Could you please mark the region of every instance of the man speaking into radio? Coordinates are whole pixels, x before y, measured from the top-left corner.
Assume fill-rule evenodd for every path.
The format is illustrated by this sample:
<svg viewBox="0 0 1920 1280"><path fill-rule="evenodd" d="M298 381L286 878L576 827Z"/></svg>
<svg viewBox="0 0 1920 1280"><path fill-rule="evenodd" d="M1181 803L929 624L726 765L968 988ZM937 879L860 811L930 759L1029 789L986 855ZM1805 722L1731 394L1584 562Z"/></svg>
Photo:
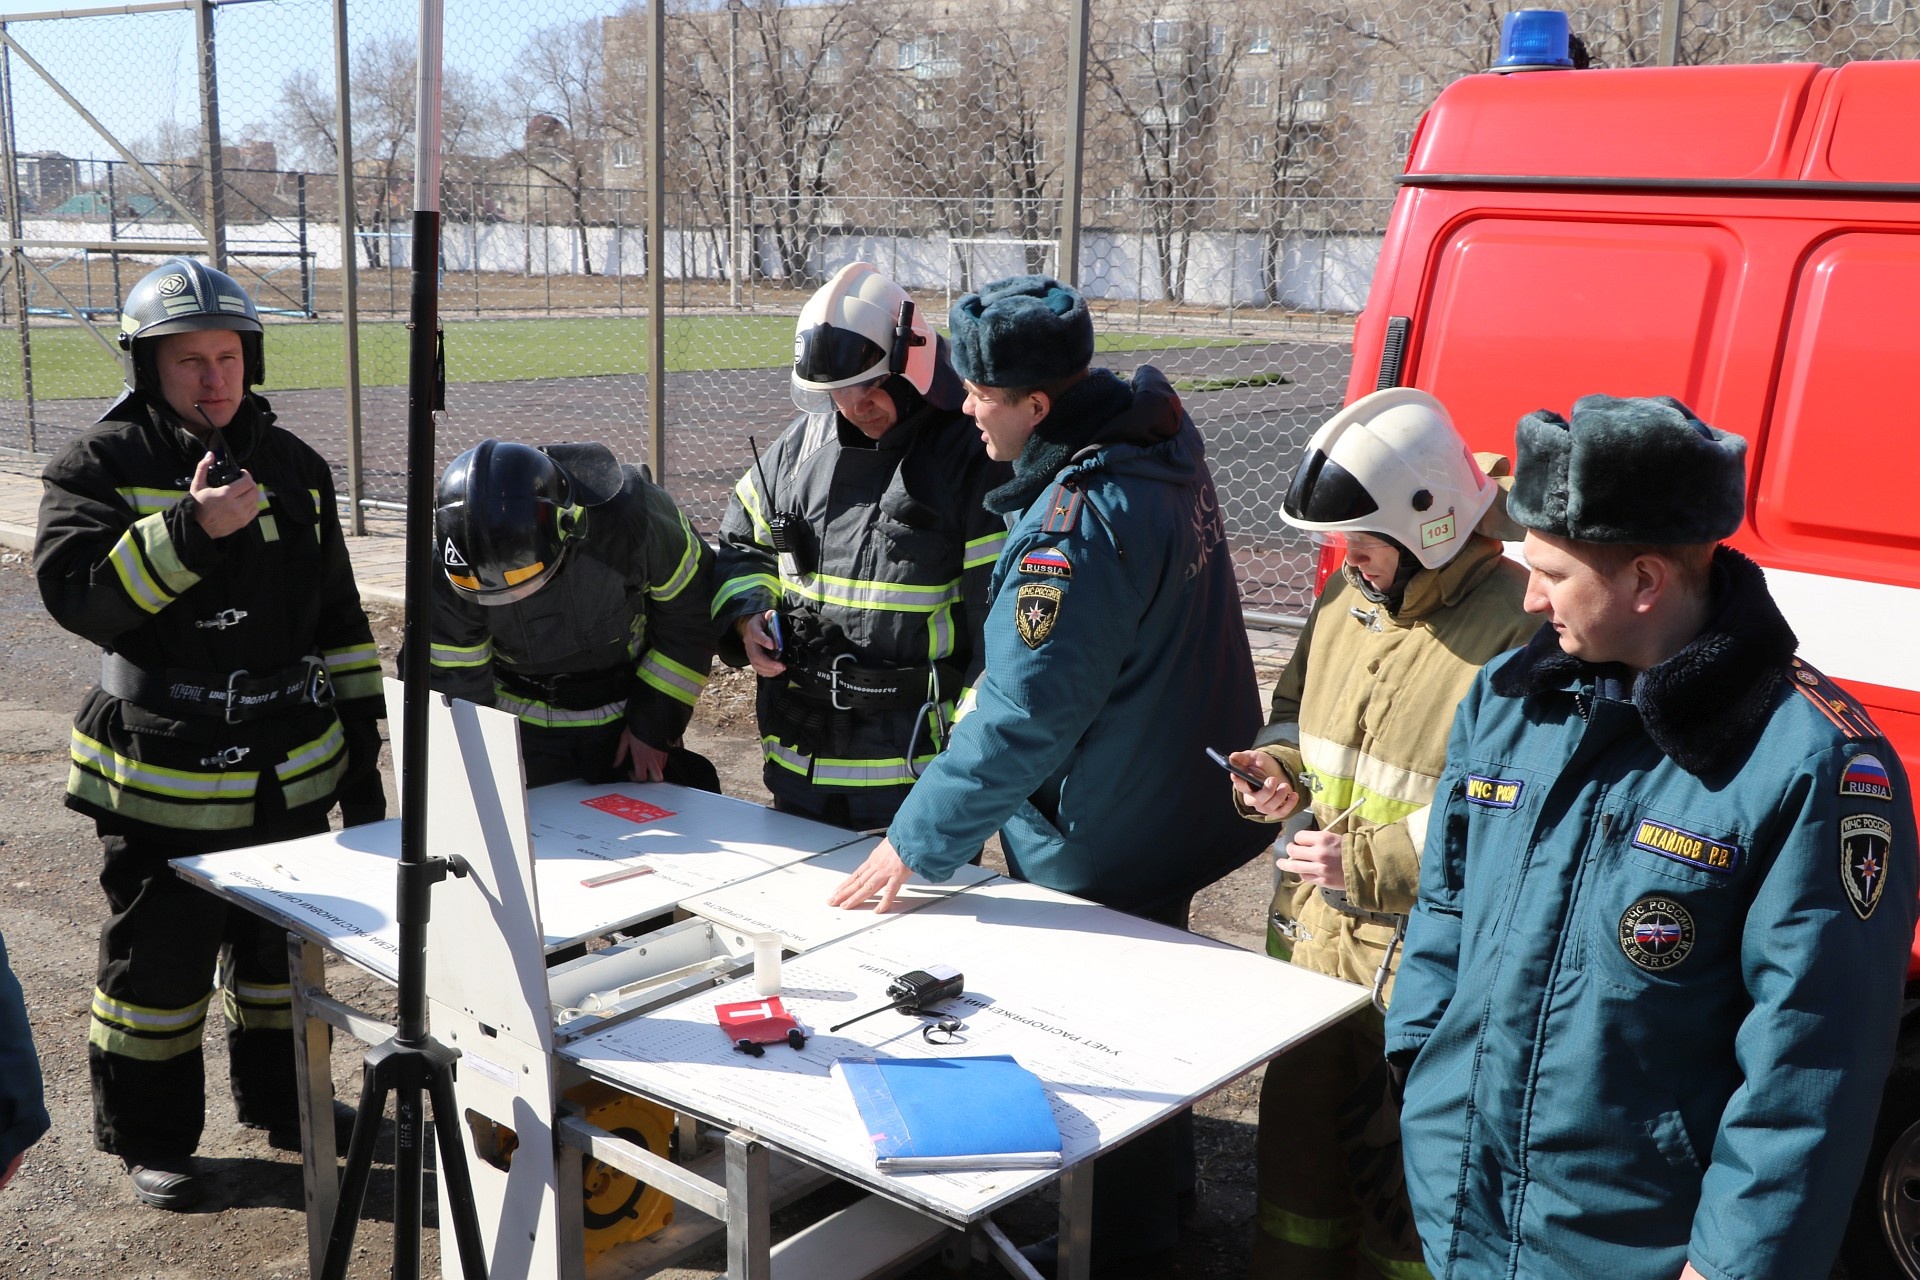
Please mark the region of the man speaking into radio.
<svg viewBox="0 0 1920 1280"><path fill-rule="evenodd" d="M1574 403L1570 421L1545 410L1521 420L1510 516L1527 529L1528 609L1547 621L1524 648L1490 664L1469 689L1454 722L1387 1029L1386 1055L1405 1075L1402 1129L1409 1191L1428 1264L1438 1277L1786 1280L1825 1275L1847 1219L1892 1051L1916 906L1916 844L1910 785L1889 744L1853 699L1804 661L1757 565L1718 542L1738 529L1745 510L1744 439L1703 424L1677 400L1589 396Z"/></svg>

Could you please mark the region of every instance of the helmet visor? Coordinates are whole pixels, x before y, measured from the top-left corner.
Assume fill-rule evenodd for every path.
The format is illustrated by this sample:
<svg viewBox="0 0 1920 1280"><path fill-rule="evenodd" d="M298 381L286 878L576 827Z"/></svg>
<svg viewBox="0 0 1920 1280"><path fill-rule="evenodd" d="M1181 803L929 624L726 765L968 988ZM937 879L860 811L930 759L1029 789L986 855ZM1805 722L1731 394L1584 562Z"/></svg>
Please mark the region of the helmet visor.
<svg viewBox="0 0 1920 1280"><path fill-rule="evenodd" d="M1313 450L1297 471L1283 501L1283 513L1293 520L1312 525L1334 525L1358 520L1377 511L1377 503L1356 477L1320 450Z"/></svg>
<svg viewBox="0 0 1920 1280"><path fill-rule="evenodd" d="M883 371L878 376L823 389L803 383L797 374L791 380L791 397L796 407L807 413L825 413L838 411L839 406L834 397L837 392L856 397L881 384L890 376Z"/></svg>
<svg viewBox="0 0 1920 1280"><path fill-rule="evenodd" d="M886 372L887 353L880 345L853 330L822 324L797 334L793 375L796 381L813 384L816 389L826 389Z"/></svg>

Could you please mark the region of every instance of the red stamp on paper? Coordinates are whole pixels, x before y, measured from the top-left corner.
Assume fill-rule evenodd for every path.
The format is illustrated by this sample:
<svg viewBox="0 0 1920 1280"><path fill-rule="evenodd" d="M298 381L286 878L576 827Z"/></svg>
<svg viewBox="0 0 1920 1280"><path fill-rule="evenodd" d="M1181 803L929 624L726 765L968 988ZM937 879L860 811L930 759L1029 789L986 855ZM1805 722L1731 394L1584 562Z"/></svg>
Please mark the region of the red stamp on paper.
<svg viewBox="0 0 1920 1280"><path fill-rule="evenodd" d="M729 1039L736 1042L743 1039L756 1043L777 1043L798 1027L797 1020L787 1012L778 995L748 1001L715 1005L716 1019Z"/></svg>
<svg viewBox="0 0 1920 1280"><path fill-rule="evenodd" d="M673 812L633 798L617 794L609 794L580 801L584 805L636 823L642 823L674 816Z"/></svg>

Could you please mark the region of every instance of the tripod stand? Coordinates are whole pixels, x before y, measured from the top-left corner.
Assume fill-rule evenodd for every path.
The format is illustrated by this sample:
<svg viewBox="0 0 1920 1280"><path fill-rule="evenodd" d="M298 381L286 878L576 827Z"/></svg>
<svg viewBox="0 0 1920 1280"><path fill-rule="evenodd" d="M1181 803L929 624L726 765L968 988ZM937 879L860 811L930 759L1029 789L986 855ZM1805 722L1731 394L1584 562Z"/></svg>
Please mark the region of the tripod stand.
<svg viewBox="0 0 1920 1280"><path fill-rule="evenodd" d="M453 1085L453 1070L460 1053L435 1041L426 1031L425 946L431 887L460 868L445 859L426 857L431 573L438 571L433 534L435 410L444 408L443 364L438 344L437 280L439 263L440 116L442 13L440 0L422 0L420 7L415 178L410 301L408 500L405 591L407 604L401 663L404 669L401 847L397 895L399 1012L395 1037L368 1051L358 1113L320 1273L322 1280L344 1280L367 1188L377 1131L390 1093L396 1106L393 1280L418 1280L425 1153L422 1096L430 1100L439 1145L440 1169L465 1280L485 1280L486 1266Z"/></svg>

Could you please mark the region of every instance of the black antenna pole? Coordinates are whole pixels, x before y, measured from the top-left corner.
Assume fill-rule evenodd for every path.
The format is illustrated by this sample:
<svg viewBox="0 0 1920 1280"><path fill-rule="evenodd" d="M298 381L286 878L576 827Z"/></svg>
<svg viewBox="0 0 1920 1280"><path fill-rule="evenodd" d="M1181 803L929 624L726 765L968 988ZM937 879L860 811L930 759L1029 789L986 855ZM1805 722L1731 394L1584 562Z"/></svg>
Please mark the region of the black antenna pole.
<svg viewBox="0 0 1920 1280"><path fill-rule="evenodd" d="M401 856L397 872L398 1012L396 1036L367 1052L359 1111L341 1182L340 1197L320 1272L322 1280L344 1280L363 1206L377 1132L389 1092L394 1095L396 1127L392 1280L419 1280L424 1189L424 1093L431 1102L439 1148L439 1173L446 1189L465 1280L485 1280L486 1266L453 1087L453 1068L459 1054L430 1038L425 995L425 946L431 887L450 872L449 860L428 857L427 780L432 573L440 571L433 551L434 411L444 407L437 306L441 124L442 0L421 0L419 15L415 195L411 260L405 628L402 647L404 748L401 763Z"/></svg>

